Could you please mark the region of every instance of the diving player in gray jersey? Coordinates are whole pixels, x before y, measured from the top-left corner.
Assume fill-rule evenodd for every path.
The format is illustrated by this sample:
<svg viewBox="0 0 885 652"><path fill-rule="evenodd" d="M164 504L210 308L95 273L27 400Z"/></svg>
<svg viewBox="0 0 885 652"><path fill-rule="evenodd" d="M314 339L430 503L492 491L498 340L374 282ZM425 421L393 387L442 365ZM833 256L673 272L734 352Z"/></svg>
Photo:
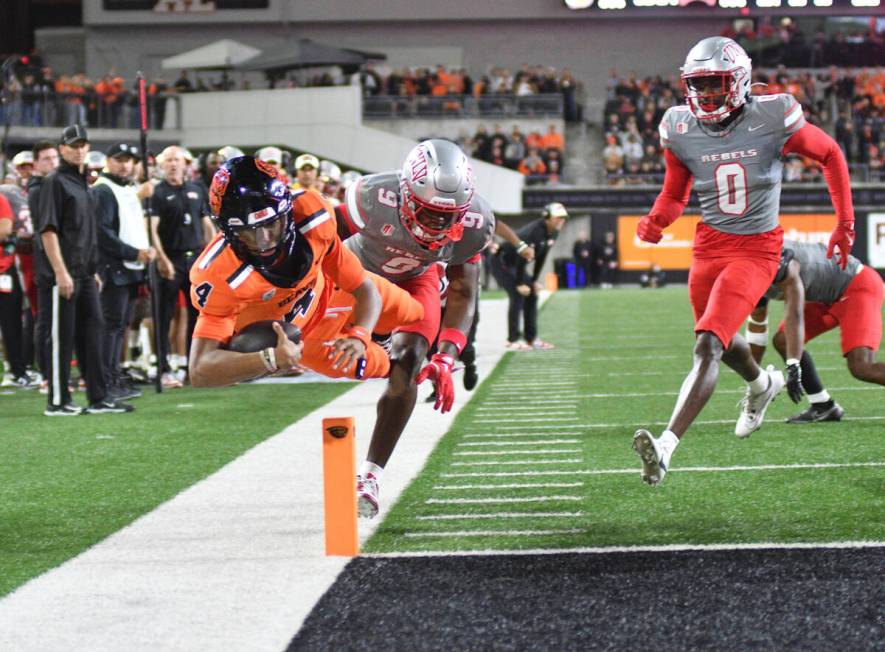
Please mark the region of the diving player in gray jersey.
<svg viewBox="0 0 885 652"><path fill-rule="evenodd" d="M825 245L785 240L779 269L773 283L753 313L748 328L748 339L753 347L754 358L761 359L767 343L767 304L769 299L784 301L787 318L779 326L773 340L774 347L786 361L788 374L795 376L799 391L795 399L797 403L803 388L811 404L806 410L787 419L787 423L806 423L822 421L840 421L844 412L822 385L809 352L804 350L798 360L791 351L791 342L806 342L838 326L841 332L842 350L852 375L863 381L885 385L885 362L876 362L875 353L880 345L882 329L883 282L878 273L850 255L845 270L826 256ZM752 328L754 323L764 328Z"/></svg>
<svg viewBox="0 0 885 652"><path fill-rule="evenodd" d="M406 157L402 170L363 177L348 188L344 201L337 209L340 237L358 257L365 268L401 286L424 305L424 319L393 332L390 354L391 369L388 384L377 406L377 417L366 461L361 466L357 480L359 515L370 518L377 515L380 477L413 411L419 382L431 379L437 398L434 408L446 413L454 402L453 363L464 348L474 315L474 308L479 286L480 254L495 232L495 217L487 202L474 193L475 181L468 158L450 141L435 139L419 143ZM426 353L438 334L438 351L422 369ZM447 287L447 307L441 324L440 292Z"/></svg>
<svg viewBox="0 0 885 652"><path fill-rule="evenodd" d="M827 256L837 253L844 268L854 239L852 202L847 164L838 144L823 131L805 122L802 108L791 95L751 96L751 62L745 51L730 38L713 37L702 40L689 51L681 73L687 104L667 110L659 129L666 162L664 186L649 214L641 219L636 230L640 240L654 244L663 239L663 231L683 213L693 181L701 203L702 222L697 226L688 285L695 321L694 367L684 381L668 426L658 439L642 427L634 433L633 448L642 460L641 479L654 487L663 479L676 446L714 392L721 362L725 362L749 384L734 432L744 439L761 427L766 409L785 384L784 375L772 366L763 371L752 357L748 344L738 331L772 281L778 269L783 233L778 223L780 188L784 155L794 151L821 163L839 222L830 240Z"/></svg>

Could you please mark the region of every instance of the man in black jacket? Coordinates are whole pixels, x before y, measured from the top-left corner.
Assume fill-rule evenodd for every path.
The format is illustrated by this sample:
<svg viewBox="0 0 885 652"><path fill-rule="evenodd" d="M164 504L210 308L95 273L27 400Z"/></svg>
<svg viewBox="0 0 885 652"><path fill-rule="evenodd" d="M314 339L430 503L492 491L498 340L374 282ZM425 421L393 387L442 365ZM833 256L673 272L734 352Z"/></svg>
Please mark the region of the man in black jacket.
<svg viewBox="0 0 885 652"><path fill-rule="evenodd" d="M205 188L201 185L187 180L185 154L181 147L169 146L158 157L165 179L155 187L150 204L152 239L157 252L157 268L160 276L159 299L160 304L159 331L158 372L163 374L162 380L164 387L181 387L181 383L170 373L171 369L168 361L170 324L176 309L179 291L183 291L188 312L187 349L189 353L197 312L190 300L190 288L189 271L203 247L215 235Z"/></svg>
<svg viewBox="0 0 885 652"><path fill-rule="evenodd" d="M568 215L567 211L561 203L556 202L545 205L541 218L530 223L517 231L521 246L515 247L509 243L502 244L498 255L501 263L499 281L507 292L510 300L508 315L508 340L505 348L511 350L552 349L553 345L540 339L537 332L538 296L543 288L538 279L547 257ZM534 251L534 268L529 272L527 260L519 255L524 246L532 247ZM522 313L524 317L524 341L520 341L519 321Z"/></svg>
<svg viewBox="0 0 885 652"><path fill-rule="evenodd" d="M123 143L115 143L105 152L107 172L102 172L92 186L90 193L95 201L98 220L99 272L102 279L101 300L105 322L105 370L110 393L118 399L138 398L142 393L125 379L120 363L127 326L131 321L139 285L145 281L145 266L153 260L156 252L149 245L148 234L141 201L152 192L153 186L148 182L138 189L132 180L138 150L133 146Z"/></svg>
<svg viewBox="0 0 885 652"><path fill-rule="evenodd" d="M97 267L98 256L96 219L84 174L85 160L89 145L86 129L80 125L71 125L62 132L59 148L62 160L58 168L46 177L39 193L34 221L37 245L36 272L39 295L38 323L41 331L51 333L50 351L46 358L49 384L48 403L44 414L48 416L70 416L82 414L84 410L72 401L68 385L72 354L76 340L78 364L85 379L89 405L84 412L99 413L119 413L132 411L134 407L116 401L108 395L102 360L103 317L99 301Z"/></svg>

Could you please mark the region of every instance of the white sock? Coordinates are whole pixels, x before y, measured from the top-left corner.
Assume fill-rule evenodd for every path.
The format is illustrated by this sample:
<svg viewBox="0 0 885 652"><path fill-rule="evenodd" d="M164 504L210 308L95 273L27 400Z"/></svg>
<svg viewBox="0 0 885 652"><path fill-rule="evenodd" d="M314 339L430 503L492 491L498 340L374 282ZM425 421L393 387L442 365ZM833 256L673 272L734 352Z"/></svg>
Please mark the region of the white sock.
<svg viewBox="0 0 885 652"><path fill-rule="evenodd" d="M749 387L752 393L758 394L768 389L770 379L768 373L761 369L759 376L755 380L748 382Z"/></svg>
<svg viewBox="0 0 885 652"><path fill-rule="evenodd" d="M380 481L380 478L383 471L383 468L377 465L366 460L360 465L359 475L366 477L370 472L374 477L375 479Z"/></svg>
<svg viewBox="0 0 885 652"><path fill-rule="evenodd" d="M663 458L662 460L665 466L669 466L669 462L672 455L679 443L679 438L670 430L665 430L658 440L660 446L663 454Z"/></svg>
<svg viewBox="0 0 885 652"><path fill-rule="evenodd" d="M809 394L808 397L810 403L824 403L832 400L827 390L823 389L821 392L814 394Z"/></svg>

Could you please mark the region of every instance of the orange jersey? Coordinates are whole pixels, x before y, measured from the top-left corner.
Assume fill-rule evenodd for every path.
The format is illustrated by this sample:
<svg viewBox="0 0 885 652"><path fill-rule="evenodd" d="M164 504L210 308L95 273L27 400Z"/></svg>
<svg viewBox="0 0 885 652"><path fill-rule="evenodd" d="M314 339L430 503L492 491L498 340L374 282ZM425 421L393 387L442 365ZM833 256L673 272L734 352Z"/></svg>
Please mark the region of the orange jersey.
<svg viewBox="0 0 885 652"><path fill-rule="evenodd" d="M337 234L333 207L320 194L312 190L293 192L292 216L298 230L298 236L307 239L313 253L313 261L307 274L292 288L277 287L268 281L250 265L239 260L219 232L190 268L191 300L199 314L193 336L226 343L234 333L251 323L263 320L285 320L298 326L307 338L311 329L323 318L335 285L349 293L362 283L366 275L356 256L343 246Z"/></svg>

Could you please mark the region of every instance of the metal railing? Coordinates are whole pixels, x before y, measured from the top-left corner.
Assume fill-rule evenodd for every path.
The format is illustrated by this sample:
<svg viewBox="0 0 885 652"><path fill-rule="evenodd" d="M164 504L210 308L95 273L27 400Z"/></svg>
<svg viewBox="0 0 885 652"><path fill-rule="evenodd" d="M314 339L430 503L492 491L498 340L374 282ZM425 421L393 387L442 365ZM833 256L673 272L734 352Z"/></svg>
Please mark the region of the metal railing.
<svg viewBox="0 0 885 652"><path fill-rule="evenodd" d="M62 127L76 123L99 128L137 129L141 126L136 94L129 92L117 95L112 99L92 92L82 93L58 93L53 91L37 92L21 91L13 94L8 103L0 106L0 125L5 125L8 119L10 126L29 127ZM153 130L162 129L178 129L181 123L181 113L180 98L176 95L155 94L147 97L149 127Z"/></svg>
<svg viewBox="0 0 885 652"><path fill-rule="evenodd" d="M408 96L371 96L363 98L363 117L368 118L469 118L476 117L503 118L522 117L561 118L563 114L563 96L559 93L522 96L508 95L483 95L476 97L469 95L428 96L424 95Z"/></svg>

